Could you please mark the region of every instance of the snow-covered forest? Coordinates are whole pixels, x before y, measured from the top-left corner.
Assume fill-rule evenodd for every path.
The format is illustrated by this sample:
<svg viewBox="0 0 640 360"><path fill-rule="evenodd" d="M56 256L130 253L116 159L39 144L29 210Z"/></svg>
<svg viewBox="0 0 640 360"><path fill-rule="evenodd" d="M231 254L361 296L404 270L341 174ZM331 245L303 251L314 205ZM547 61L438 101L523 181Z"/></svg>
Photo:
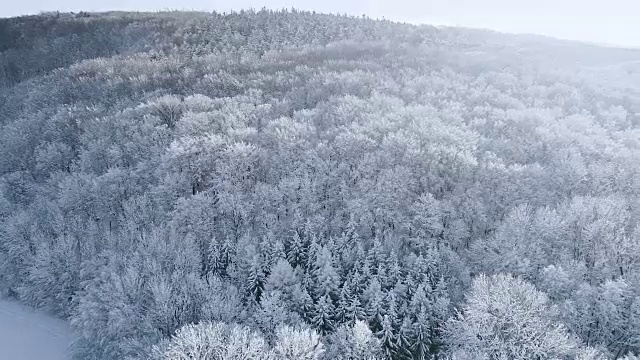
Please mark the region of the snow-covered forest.
<svg viewBox="0 0 640 360"><path fill-rule="evenodd" d="M412 25L354 17L303 12L262 10L233 13L54 13L0 20L0 296L41 308L69 321L79 338L73 345L74 358L98 360L328 359L575 360L638 359L640 345L640 50L606 48L539 37L507 35L485 31Z"/></svg>

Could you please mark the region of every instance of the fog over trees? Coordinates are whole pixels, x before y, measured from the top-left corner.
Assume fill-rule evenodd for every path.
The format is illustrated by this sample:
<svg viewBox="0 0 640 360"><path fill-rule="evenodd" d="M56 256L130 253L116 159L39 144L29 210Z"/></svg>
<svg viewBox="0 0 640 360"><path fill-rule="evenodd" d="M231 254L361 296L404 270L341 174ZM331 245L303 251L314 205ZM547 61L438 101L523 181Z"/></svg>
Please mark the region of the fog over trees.
<svg viewBox="0 0 640 360"><path fill-rule="evenodd" d="M263 10L234 13L55 13L0 20L0 295L43 309L69 321L79 335L72 348L76 359L197 359L334 359L355 360L394 359L504 360L511 359L638 359L640 348L640 50L605 48L532 36L516 36L476 30L409 25L365 18L300 12Z"/></svg>

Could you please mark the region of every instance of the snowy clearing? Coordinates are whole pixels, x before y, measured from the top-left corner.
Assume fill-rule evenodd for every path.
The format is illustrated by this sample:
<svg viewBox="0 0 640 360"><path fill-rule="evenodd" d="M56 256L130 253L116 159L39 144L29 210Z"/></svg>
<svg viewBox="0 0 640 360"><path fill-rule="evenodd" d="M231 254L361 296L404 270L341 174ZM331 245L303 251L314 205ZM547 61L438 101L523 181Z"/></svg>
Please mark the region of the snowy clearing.
<svg viewBox="0 0 640 360"><path fill-rule="evenodd" d="M67 360L71 358L67 350L72 340L71 330L65 322L38 311L13 302L0 299L0 359L23 360Z"/></svg>

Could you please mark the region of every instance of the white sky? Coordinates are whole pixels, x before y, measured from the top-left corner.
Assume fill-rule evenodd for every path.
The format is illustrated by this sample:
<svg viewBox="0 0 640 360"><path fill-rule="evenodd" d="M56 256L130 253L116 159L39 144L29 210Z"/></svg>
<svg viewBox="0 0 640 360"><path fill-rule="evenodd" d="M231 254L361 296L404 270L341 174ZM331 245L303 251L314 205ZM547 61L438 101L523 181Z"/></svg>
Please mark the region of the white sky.
<svg viewBox="0 0 640 360"><path fill-rule="evenodd" d="M486 28L513 33L531 33L589 42L632 47L640 47L640 0L260 0L39 0L0 0L0 17L14 16L52 10L69 11L142 10L161 10L172 9L187 10L226 11L252 7L258 9L264 6L275 9L295 7L301 9L335 13L366 14L372 17L384 17L388 19L418 23Z"/></svg>

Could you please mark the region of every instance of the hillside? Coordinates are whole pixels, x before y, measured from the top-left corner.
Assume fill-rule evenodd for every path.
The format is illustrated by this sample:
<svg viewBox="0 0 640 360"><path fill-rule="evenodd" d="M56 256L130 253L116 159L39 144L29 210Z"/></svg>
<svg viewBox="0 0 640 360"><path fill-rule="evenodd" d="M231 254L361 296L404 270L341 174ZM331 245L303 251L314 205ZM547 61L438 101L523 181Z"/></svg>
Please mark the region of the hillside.
<svg viewBox="0 0 640 360"><path fill-rule="evenodd" d="M640 352L640 50L606 48L534 36L517 36L478 30L409 25L371 19L293 11L231 13L57 13L0 20L0 294L67 318L80 336L73 349L77 359L504 359L614 359Z"/></svg>

